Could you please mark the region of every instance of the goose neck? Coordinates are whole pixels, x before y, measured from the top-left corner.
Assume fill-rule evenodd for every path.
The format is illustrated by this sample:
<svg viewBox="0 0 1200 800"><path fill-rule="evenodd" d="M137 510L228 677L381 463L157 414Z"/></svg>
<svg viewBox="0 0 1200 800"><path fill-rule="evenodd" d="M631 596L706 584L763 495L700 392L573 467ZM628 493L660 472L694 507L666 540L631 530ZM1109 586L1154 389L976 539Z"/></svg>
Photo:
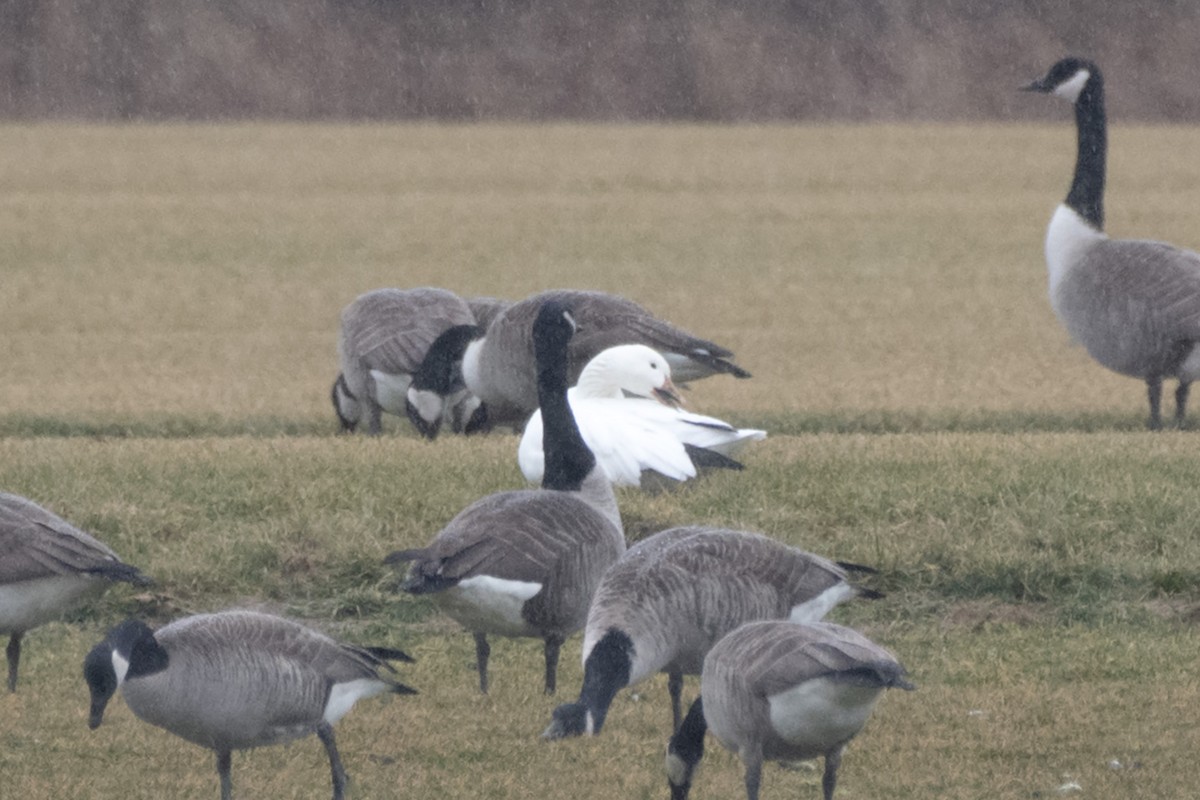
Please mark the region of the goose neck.
<svg viewBox="0 0 1200 800"><path fill-rule="evenodd" d="M545 460L543 488L573 491L581 490L584 480L596 465L595 458L583 439L567 400L567 363L566 342L547 344L548 352L538 354L538 397L543 419L543 444Z"/></svg>
<svg viewBox="0 0 1200 800"><path fill-rule="evenodd" d="M1077 128L1077 160L1072 184L1065 203L1079 213L1089 224L1102 231L1104 226L1103 199L1105 182L1107 138L1102 76L1097 72L1091 76L1074 103Z"/></svg>
<svg viewBox="0 0 1200 800"><path fill-rule="evenodd" d="M590 732L594 734L599 733L606 718L607 712L617 692L628 684L632 670L633 648L632 640L623 632L615 629L607 632L589 653L584 665L584 678L578 702L587 709Z"/></svg>

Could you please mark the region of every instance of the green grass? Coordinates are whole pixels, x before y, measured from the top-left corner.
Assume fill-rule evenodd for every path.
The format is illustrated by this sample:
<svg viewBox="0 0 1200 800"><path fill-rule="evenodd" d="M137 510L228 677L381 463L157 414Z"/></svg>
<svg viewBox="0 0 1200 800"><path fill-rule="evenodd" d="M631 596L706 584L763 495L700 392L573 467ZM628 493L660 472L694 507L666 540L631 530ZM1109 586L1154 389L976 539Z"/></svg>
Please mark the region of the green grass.
<svg viewBox="0 0 1200 800"><path fill-rule="evenodd" d="M620 694L602 738L550 745L536 738L558 700L540 696L540 647L532 641L496 642L492 696L476 695L471 640L424 601L398 594L383 555L423 543L475 497L520 485L513 436L421 441L394 418L380 440L337 436L327 392L335 371L336 314L356 293L380 286L429 284L513 298L556 285L616 290L733 349L755 378L695 383L689 404L772 432L746 455L747 471L714 475L674 493L619 495L629 537L696 522L757 530L834 558L877 566L885 599L834 612L898 653L921 689L889 696L846 757L838 797L1049 798L1071 780L1089 797L1186 797L1193 794L1200 609L1200 469L1191 432L1145 433L1143 388L1102 370L1067 342L1045 300L1042 227L1066 186L1074 139L1067 122L1055 127L329 126L0 126L0 256L5 266L0 333L8 348L0 394L0 488L29 496L97 535L160 582L148 593L122 589L28 636L19 693L0 697L0 772L15 797L215 797L211 755L140 723L117 701L101 730L88 732L80 660L109 624L133 612L161 622L184 613L247 605L284 612L360 642L403 647L419 658L402 672L421 696L363 703L338 728L355 796L543 797L664 798L665 681ZM1195 245L1200 133L1176 127L1114 130L1110 229ZM233 778L240 796L326 797L327 771L317 742L236 755ZM695 797L737 797L741 768L713 743ZM819 772L767 770L764 797L819 797ZM577 637L563 650L562 696L580 684Z"/></svg>

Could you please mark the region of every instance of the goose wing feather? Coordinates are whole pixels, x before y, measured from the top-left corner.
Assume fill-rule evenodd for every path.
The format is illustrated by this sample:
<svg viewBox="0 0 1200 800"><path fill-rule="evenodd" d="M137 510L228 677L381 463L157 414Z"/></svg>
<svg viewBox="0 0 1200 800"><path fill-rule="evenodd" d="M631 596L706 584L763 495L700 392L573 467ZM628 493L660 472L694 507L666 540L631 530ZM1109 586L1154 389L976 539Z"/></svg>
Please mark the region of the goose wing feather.
<svg viewBox="0 0 1200 800"><path fill-rule="evenodd" d="M723 650L737 653L737 657L723 663L719 652L705 666L706 671L712 666L715 678L723 669L733 669L738 679L753 687L754 694L765 698L788 690L806 681L825 677L839 681L879 687L908 686L904 670L891 653L852 629L831 623L811 623L800 625L768 622L744 627L731 636L733 640L721 646Z"/></svg>
<svg viewBox="0 0 1200 800"><path fill-rule="evenodd" d="M480 366L484 382L496 387L512 403L531 410L536 407L536 370L533 357L532 325L542 304L551 299L567 304L579 326L569 345L569 382L574 384L587 362L603 350L616 345L638 343L645 344L669 356L683 356L683 361L673 359L672 372L681 383L722 372L745 378L750 375L728 360L732 352L710 341L698 338L654 316L640 305L622 297L601 292L570 290L555 290L541 293L514 304L497 317L488 330L485 346L486 356Z"/></svg>
<svg viewBox="0 0 1200 800"><path fill-rule="evenodd" d="M827 559L793 548L759 534L698 526L687 526L665 530L636 544L604 577L589 612L584 647L584 656L607 629L618 628L656 641L649 650L683 660L678 664L684 672L699 672L699 660L725 634L749 620L786 618L794 607L845 581L846 571ZM656 663L646 668L660 669Z"/></svg>
<svg viewBox="0 0 1200 800"><path fill-rule="evenodd" d="M494 494L477 501L462 511L439 533L428 547L389 555L389 562L413 560L406 589L419 592L447 588L467 578L485 576L534 583L544 583L562 560L575 557L584 548L615 542L620 536L611 523L584 500L569 493L538 490L523 490Z"/></svg>
<svg viewBox="0 0 1200 800"><path fill-rule="evenodd" d="M413 373L419 368L431 344L445 330L453 326L474 324L475 319L467 302L449 291L435 288L418 288L409 290L383 289L367 293L356 300L343 313L343 332L342 349L344 358L360 360L365 367L390 374Z"/></svg>
<svg viewBox="0 0 1200 800"><path fill-rule="evenodd" d="M1200 340L1200 254L1160 242L1127 240L1107 240L1096 244L1095 251L1112 264L1111 287L1116 289L1132 303L1144 304L1142 311L1150 321L1148 325L1160 329L1164 335Z"/></svg>
<svg viewBox="0 0 1200 800"><path fill-rule="evenodd" d="M58 575L93 574L99 577L142 583L150 582L134 568L122 562L108 546L28 499L4 492L0 497L0 584L11 583Z"/></svg>
<svg viewBox="0 0 1200 800"><path fill-rule="evenodd" d="M204 747L234 749L269 744L307 735L321 722L332 685L365 679L396 687L391 667L365 649L348 646L288 620L245 610L187 617L158 630L154 637L168 653L169 669L125 682L123 690L128 704L140 716Z"/></svg>

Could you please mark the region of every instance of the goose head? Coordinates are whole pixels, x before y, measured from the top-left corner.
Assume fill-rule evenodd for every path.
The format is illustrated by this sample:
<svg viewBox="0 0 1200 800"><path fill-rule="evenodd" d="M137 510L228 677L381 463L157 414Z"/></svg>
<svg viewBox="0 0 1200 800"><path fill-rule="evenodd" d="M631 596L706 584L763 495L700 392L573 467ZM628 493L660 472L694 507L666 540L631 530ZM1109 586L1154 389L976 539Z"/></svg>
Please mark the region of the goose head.
<svg viewBox="0 0 1200 800"><path fill-rule="evenodd" d="M349 433L354 431L359 421L361 414L359 401L350 390L343 373L339 373L332 387L331 398L333 406L341 427L340 432Z"/></svg>
<svg viewBox="0 0 1200 800"><path fill-rule="evenodd" d="M406 414L412 423L423 436L429 439L436 438L448 406L461 399L460 394L466 394L461 372L461 364L466 347L481 335L481 330L476 325L457 325L449 328L440 335L429 348L406 393Z"/></svg>
<svg viewBox="0 0 1200 800"><path fill-rule="evenodd" d="M666 758L666 771L672 800L685 800L689 795L694 775L704 752L704 737L707 730L707 724L704 717L702 698L698 697L694 702L679 728L669 741Z"/></svg>
<svg viewBox="0 0 1200 800"><path fill-rule="evenodd" d="M1094 89L1099 87L1102 78L1099 68L1092 62L1078 57L1067 57L1054 64L1044 76L1021 88L1021 90L1054 95L1063 98L1072 103L1076 103L1086 88Z"/></svg>
<svg viewBox="0 0 1200 800"><path fill-rule="evenodd" d="M671 377L671 368L666 358L650 347L638 344L613 346L601 352L590 360L581 373L577 385L585 396L618 398L631 396L654 399L670 407L676 408L682 405L682 399Z"/></svg>
<svg viewBox="0 0 1200 800"><path fill-rule="evenodd" d="M83 673L91 695L89 727L94 730L100 726L107 705L121 685L130 677L153 674L167 668L168 662L167 653L155 639L152 630L140 620L129 619L114 628L103 641L94 647L85 658Z"/></svg>

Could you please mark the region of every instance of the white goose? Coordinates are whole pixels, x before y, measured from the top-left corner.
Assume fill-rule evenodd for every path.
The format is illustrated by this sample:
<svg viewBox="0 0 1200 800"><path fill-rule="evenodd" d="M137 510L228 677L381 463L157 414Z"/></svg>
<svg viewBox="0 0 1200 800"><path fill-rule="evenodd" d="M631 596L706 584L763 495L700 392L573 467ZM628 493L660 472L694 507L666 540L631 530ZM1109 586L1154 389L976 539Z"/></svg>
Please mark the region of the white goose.
<svg viewBox="0 0 1200 800"><path fill-rule="evenodd" d="M671 377L670 363L660 353L644 345L632 344L608 348L591 359L581 372L577 385L569 391L568 398L582 436L613 484L639 486L643 472L652 471L678 482L697 476L697 466L741 467L732 458L750 442L763 439L766 431L755 429L739 429L719 419L682 410L678 406L681 401ZM535 412L527 424L518 449L518 463L527 481L540 483L544 467L542 448L543 429L540 410Z"/></svg>

